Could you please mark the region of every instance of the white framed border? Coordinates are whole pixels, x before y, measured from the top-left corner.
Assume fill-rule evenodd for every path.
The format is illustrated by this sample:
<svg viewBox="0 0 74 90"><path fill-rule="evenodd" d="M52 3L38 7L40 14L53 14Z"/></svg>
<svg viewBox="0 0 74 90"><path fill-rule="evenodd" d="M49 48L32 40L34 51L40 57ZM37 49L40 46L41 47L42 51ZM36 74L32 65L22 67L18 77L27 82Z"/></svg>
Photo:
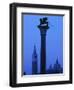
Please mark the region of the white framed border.
<svg viewBox="0 0 74 90"><path fill-rule="evenodd" d="M43 82L50 81L48 82L57 81L64 81L69 80L69 56L70 58L69 53L69 21L70 23L69 19L70 21L69 16L69 10L64 10L56 9L58 10L52 9L36 8L18 7L17 10L17 22L16 20L17 24L17 56L16 54L17 58L17 71L16 69L17 73L17 83L31 83L35 82L33 83L38 82ZM23 76L22 78L21 73L21 69L22 71L21 66L22 68L21 64L22 65L21 57L22 59L21 55L22 57L21 52L21 46L22 48L21 42L22 38L21 40L21 31L22 33L21 27L22 29L21 22L21 13L30 13L28 12L32 13L30 12L35 13L41 13L45 14L43 13L48 14L46 13L51 14L64 14L63 25L63 58L64 64L63 62L64 66L64 74L60 74L52 75L53 74L49 75L39 75L35 76L37 75L33 76L34 75L30 76L32 75L28 76Z"/></svg>

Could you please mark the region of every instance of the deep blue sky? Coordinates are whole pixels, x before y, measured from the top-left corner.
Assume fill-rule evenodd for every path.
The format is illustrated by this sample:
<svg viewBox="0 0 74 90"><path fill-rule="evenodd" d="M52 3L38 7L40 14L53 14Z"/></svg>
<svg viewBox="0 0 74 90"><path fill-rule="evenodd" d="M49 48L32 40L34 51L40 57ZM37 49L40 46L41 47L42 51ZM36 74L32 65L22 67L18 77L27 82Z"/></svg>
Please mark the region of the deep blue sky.
<svg viewBox="0 0 74 90"><path fill-rule="evenodd" d="M46 68L48 69L50 64L52 64L52 67L58 57L59 62L63 68L63 16L59 16L51 15L47 16L43 15L33 15L33 14L31 15L27 14L23 14L23 61L24 59L23 64L23 71L27 72L25 73L27 74L31 74L32 72L32 54L34 49L34 45L36 45L36 49L38 56L38 73L40 70L40 42L41 44L40 39L40 32L38 28L37 29L37 25L41 24L40 23L40 18L46 17L48 18L49 26L50 27L47 32L46 39Z"/></svg>

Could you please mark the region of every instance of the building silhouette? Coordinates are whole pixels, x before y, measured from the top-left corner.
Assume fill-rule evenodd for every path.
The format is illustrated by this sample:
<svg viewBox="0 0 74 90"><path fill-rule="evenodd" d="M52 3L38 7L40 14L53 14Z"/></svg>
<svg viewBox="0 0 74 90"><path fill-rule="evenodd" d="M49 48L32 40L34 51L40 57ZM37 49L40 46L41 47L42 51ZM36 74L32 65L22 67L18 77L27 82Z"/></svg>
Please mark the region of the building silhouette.
<svg viewBox="0 0 74 90"><path fill-rule="evenodd" d="M58 61L58 58L55 63L52 65L54 66L50 65L48 69L49 70L46 70L47 75L48 74L52 74L63 73L63 69L61 65Z"/></svg>
<svg viewBox="0 0 74 90"><path fill-rule="evenodd" d="M37 74L37 70L38 72L37 67L38 69L37 61L38 61L37 57L36 46L34 46L34 48L32 56L32 74Z"/></svg>
<svg viewBox="0 0 74 90"><path fill-rule="evenodd" d="M40 25L39 23L38 27L40 31L41 39L41 47L40 60L40 72L41 74L45 74L46 72L46 34L47 30L49 27L48 26L47 17L42 18L40 20Z"/></svg>
<svg viewBox="0 0 74 90"><path fill-rule="evenodd" d="M54 73L62 73L63 71L63 70L59 62L58 61L58 57L54 65L53 70L54 68Z"/></svg>

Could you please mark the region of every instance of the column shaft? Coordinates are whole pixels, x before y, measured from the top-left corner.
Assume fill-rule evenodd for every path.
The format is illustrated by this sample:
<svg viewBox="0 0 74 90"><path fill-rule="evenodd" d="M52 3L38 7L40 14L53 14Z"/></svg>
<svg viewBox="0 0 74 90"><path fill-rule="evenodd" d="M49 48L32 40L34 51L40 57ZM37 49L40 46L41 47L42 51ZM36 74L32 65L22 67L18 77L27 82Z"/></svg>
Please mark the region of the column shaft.
<svg viewBox="0 0 74 90"><path fill-rule="evenodd" d="M40 70L41 74L44 74L46 71L46 34L41 34L41 60L40 64L41 62L40 67L41 67Z"/></svg>

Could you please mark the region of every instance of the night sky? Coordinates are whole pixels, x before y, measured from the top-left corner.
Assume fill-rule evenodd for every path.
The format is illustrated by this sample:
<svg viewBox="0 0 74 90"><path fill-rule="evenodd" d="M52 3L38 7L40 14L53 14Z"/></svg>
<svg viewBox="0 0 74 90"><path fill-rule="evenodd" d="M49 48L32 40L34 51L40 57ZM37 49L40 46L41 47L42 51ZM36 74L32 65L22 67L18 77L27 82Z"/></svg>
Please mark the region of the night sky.
<svg viewBox="0 0 74 90"><path fill-rule="evenodd" d="M23 14L23 72L26 72L26 74L32 74L32 56L34 48L34 44L36 47L36 49L38 57L38 72L40 72L40 45L41 41L40 38L41 40L40 36L40 32L37 26L40 24L40 18L47 17L48 19L48 23L50 24L48 24L50 28L48 29L46 37L46 69L48 69L51 63L53 67L53 65L56 61L57 57L58 59L58 60L62 67L63 67L63 16L47 15L49 16L45 15L47 16L43 15L39 15L27 14Z"/></svg>

